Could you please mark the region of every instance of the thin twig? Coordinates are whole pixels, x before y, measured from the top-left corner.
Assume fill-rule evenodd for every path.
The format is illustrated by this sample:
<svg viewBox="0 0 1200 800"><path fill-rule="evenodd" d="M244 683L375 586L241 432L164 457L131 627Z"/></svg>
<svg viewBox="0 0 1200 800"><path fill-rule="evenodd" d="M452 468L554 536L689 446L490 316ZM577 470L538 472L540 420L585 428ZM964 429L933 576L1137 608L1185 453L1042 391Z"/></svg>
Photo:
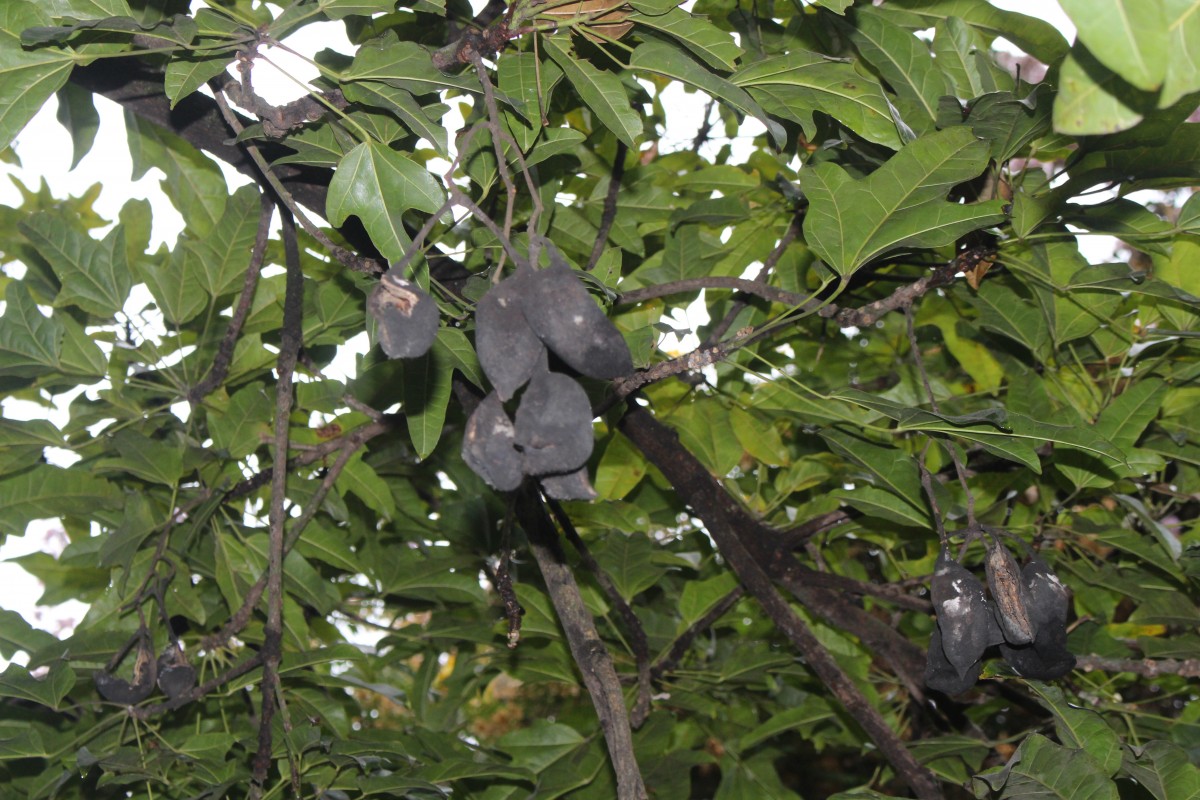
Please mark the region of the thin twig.
<svg viewBox="0 0 1200 800"><path fill-rule="evenodd" d="M765 285L766 280L788 248L800 233L801 228L802 214L796 213L792 217L786 230L755 276L750 281ZM727 332L743 309L749 304L744 298L735 297L723 319L708 333L705 343L710 345L719 341ZM798 305L798 302L785 302L786 305ZM750 294L756 293L744 289Z"/></svg>
<svg viewBox="0 0 1200 800"><path fill-rule="evenodd" d="M516 509L517 517L526 532L532 553L540 568L549 594L567 639L569 647L597 713L615 773L619 800L647 800L647 794L634 751L629 718L625 710L623 693L609 651L596 630L594 621L585 604L557 539L557 532L537 496L529 489L518 494Z"/></svg>
<svg viewBox="0 0 1200 800"><path fill-rule="evenodd" d="M252 159L263 177L306 232L315 239L336 259L346 267L367 274L376 275L386 271L386 266L371 259L364 258L336 244L322 231L308 219L261 154L257 146L249 142L242 142L245 151ZM237 117L232 111L219 85L213 85L214 98L226 123L235 134L240 134L244 129Z"/></svg>
<svg viewBox="0 0 1200 800"><path fill-rule="evenodd" d="M188 401L194 405L198 403L224 381L227 376L238 338L250 311L265 255L275 204L267 192L260 194L260 215L255 241L237 305L213 361L212 367L206 376L188 392Z"/></svg>
<svg viewBox="0 0 1200 800"><path fill-rule="evenodd" d="M303 304L303 277L294 223L290 214L281 208L282 228L286 266L286 281L283 322L277 367L277 382L274 439L274 450L269 517L269 542L266 591L268 608L262 649L263 657L262 700L257 751L253 761L251 797L260 798L272 760L272 720L277 703L276 694L280 691L278 671L282 658L283 561L286 514L284 504L286 495L289 430L293 398L293 375L302 340Z"/></svg>
<svg viewBox="0 0 1200 800"><path fill-rule="evenodd" d="M700 150L707 141L712 128L711 114L715 106L715 98L710 98L705 107L702 117L703 121L693 140L691 149L694 154L699 154Z"/></svg>
<svg viewBox="0 0 1200 800"><path fill-rule="evenodd" d="M565 536L576 550L584 564L591 573L619 614L630 637L630 645L636 662L638 677L638 698L629 715L633 729L640 728L649 714L651 699L650 672L650 655L647 637L640 620L606 572L595 559L575 528L569 516L557 501L548 498L547 503Z"/></svg>
<svg viewBox="0 0 1200 800"><path fill-rule="evenodd" d="M927 373L916 336L913 310L910 302L903 306L905 314L907 334L913 359L933 412L941 413ZM973 530L978 527L975 515L974 497L968 484L964 467L952 440L947 446L959 481L966 498L968 528ZM940 516L938 513L939 534L943 536L943 544L945 543ZM930 493L931 504L933 501L932 493ZM926 476L922 475L923 483Z"/></svg>
<svg viewBox="0 0 1200 800"><path fill-rule="evenodd" d="M676 669L698 636L709 629L745 595L745 589L739 584L720 600L705 614L680 635L672 644L669 650L651 666L651 678L658 681L663 675Z"/></svg>
<svg viewBox="0 0 1200 800"><path fill-rule="evenodd" d="M605 197L600 226L597 231L596 238L585 269L589 272L594 269L603 253L609 234L614 223L617 212L617 202L623 176L628 148L624 142L618 141L615 151L614 160Z"/></svg>
<svg viewBox="0 0 1200 800"><path fill-rule="evenodd" d="M754 295L774 302L793 307L803 306L813 299L809 296L787 291L759 281L723 276L703 276L633 289L620 294L617 302L622 305L633 304L654 298L697 291L701 289L728 289Z"/></svg>

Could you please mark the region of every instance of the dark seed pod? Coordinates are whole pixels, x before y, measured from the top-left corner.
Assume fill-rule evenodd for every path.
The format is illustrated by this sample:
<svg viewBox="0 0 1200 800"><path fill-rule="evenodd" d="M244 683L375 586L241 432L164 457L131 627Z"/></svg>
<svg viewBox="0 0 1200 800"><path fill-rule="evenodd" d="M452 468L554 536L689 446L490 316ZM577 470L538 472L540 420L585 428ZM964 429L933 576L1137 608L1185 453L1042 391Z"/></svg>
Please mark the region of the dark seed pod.
<svg viewBox="0 0 1200 800"><path fill-rule="evenodd" d="M544 361L545 347L529 325L522 309L521 298L534 274L531 270L525 269L493 286L476 305L476 349L480 365L502 400L506 401L512 398L516 391L529 380L536 368Z"/></svg>
<svg viewBox="0 0 1200 800"><path fill-rule="evenodd" d="M528 323L540 339L569 366L585 376L600 379L611 379L630 373L633 368L631 353L624 339L614 325L593 301L577 275L551 250L551 266L532 274L527 290L521 294L523 310Z"/></svg>
<svg viewBox="0 0 1200 800"><path fill-rule="evenodd" d="M512 491L519 487L523 478L521 453L515 448L515 433L513 424L506 413L496 392L491 392L477 407L468 420L463 438L462 455L465 463L489 485L501 491Z"/></svg>
<svg viewBox="0 0 1200 800"><path fill-rule="evenodd" d="M992 637L992 619L982 584L974 575L950 558L944 549L938 559L931 585L931 594L945 655L961 676L965 675L981 657Z"/></svg>
<svg viewBox="0 0 1200 800"><path fill-rule="evenodd" d="M1038 680L1053 680L1068 674L1076 666L1076 658L1066 647L1065 629L1049 628L1039 632L1037 639L1030 645L1016 647L1005 644L1000 645L1001 656L1023 677Z"/></svg>
<svg viewBox="0 0 1200 800"><path fill-rule="evenodd" d="M582 467L578 471L563 475L548 475L541 478L541 485L547 496L559 500L579 500L588 501L596 499L597 495L589 481L586 467Z"/></svg>
<svg viewBox="0 0 1200 800"><path fill-rule="evenodd" d="M1023 645L1032 642L1036 632L1028 613L1027 592L1017 563L1007 548L994 540L989 545L985 561L985 567L996 616L1005 640L1011 645Z"/></svg>
<svg viewBox="0 0 1200 800"><path fill-rule="evenodd" d="M187 662L182 653L175 646L171 645L160 655L157 665L157 685L169 699L175 700L189 692L196 684L196 673L194 668Z"/></svg>
<svg viewBox="0 0 1200 800"><path fill-rule="evenodd" d="M515 442L523 450L523 472L528 475L552 475L570 473L582 468L593 449L592 410L586 394L576 381L563 374L546 371L536 372L522 396L515 418Z"/></svg>
<svg viewBox="0 0 1200 800"><path fill-rule="evenodd" d="M438 329L439 315L437 306L433 299L417 285L390 271L383 275L379 283L368 296L367 307L377 323L377 334L380 345L389 358L415 358L425 354L431 347Z"/></svg>
<svg viewBox="0 0 1200 800"><path fill-rule="evenodd" d="M1034 556L1021 572L1026 592L1028 613L1036 632L1033 643L1022 646L1011 646L1006 643L1000 644L1001 655L1023 677L1040 680L1052 680L1063 676L1074 668L1076 660L1067 648L1066 623L1069 610L1069 595L1067 590L1041 558Z"/></svg>
<svg viewBox="0 0 1200 800"><path fill-rule="evenodd" d="M1041 558L1034 556L1022 569L1022 578L1025 585L1028 610L1031 622L1038 631L1044 626L1057 627L1065 627L1070 604L1069 594L1066 588Z"/></svg>
<svg viewBox="0 0 1200 800"><path fill-rule="evenodd" d="M99 693L107 700L125 705L133 705L146 699L153 692L156 680L157 664L154 655L145 638L139 638L132 682L103 671L98 672L92 677Z"/></svg>
<svg viewBox="0 0 1200 800"><path fill-rule="evenodd" d="M930 688L951 696L962 694L974 686L978 679L981 671L981 662L977 660L967 667L965 672L960 671L949 660L944 650L942 632L935 626L931 639L924 676L925 684Z"/></svg>

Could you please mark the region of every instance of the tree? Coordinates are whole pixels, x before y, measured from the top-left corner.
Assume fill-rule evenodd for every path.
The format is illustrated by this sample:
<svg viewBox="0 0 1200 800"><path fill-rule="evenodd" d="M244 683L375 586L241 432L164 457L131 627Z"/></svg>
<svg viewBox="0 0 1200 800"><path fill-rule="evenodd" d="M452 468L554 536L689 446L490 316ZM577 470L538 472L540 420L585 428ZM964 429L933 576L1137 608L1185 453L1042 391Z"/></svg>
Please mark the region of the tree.
<svg viewBox="0 0 1200 800"><path fill-rule="evenodd" d="M46 584L45 602L77 597L91 608L61 642L9 611L0 616L0 656L26 655L0 675L0 779L14 797L594 798L966 796L1193 797L1199 789L1197 558L1200 432L1196 425L1200 201L1179 190L1200 181L1200 126L1186 122L1200 90L1200 17L1195 0L1063 4L1080 29L1074 46L1045 23L974 0L824 1L780 6L701 0L689 13L668 2L490 4L471 20L466 3L296 0L282 10L249 0L220 0L193 12L179 0L10 0L0 7L0 144L6 145L54 94L80 154L93 145L96 94L123 105L136 171L157 167L187 227L174 246L149 253L150 206L131 199L115 221L99 218L87 197L62 200L31 189L0 217L5 263L0 375L8 396L48 404L77 388L66 427L4 419L0 425L0 532L20 536L32 519L59 518L71 542L62 554L21 559ZM322 79L307 98L275 108L254 93L255 59L305 24L342 20L357 54L318 53ZM672 83L712 97L692 148L670 153L655 145ZM682 356L655 347L671 316L701 297L711 319ZM347 378L329 369L341 346L365 330L375 344ZM709 145L747 120L762 129L745 159ZM1090 264L1079 249L1086 235L1120 240L1111 263ZM989 46L1000 35L1031 54L1004 68ZM216 159L253 178L230 192ZM451 103L466 109L461 130L443 127ZM75 464L47 462L46 447L71 450Z"/></svg>

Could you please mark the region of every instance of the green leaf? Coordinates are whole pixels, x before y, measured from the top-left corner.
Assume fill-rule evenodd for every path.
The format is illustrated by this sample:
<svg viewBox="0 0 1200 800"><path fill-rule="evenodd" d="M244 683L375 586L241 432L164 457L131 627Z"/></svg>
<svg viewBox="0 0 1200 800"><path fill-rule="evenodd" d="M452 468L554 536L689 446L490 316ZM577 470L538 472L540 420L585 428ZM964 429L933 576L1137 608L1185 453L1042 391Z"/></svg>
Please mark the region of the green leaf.
<svg viewBox="0 0 1200 800"><path fill-rule="evenodd" d="M763 463L780 466L785 466L791 462L791 458L777 428L769 421L760 419L757 415L736 406L731 408L729 420L733 431L739 442L748 453Z"/></svg>
<svg viewBox="0 0 1200 800"><path fill-rule="evenodd" d="M34 520L70 516L92 517L97 511L121 508L122 493L115 485L79 469L64 469L40 463L27 471L0 478L0 507L4 508L4 514L0 515L0 532L8 535L23 536L28 523Z"/></svg>
<svg viewBox="0 0 1200 800"><path fill-rule="evenodd" d="M901 9L922 19L925 28L951 17L958 17L991 40L997 37L1004 37L1046 64L1054 64L1067 54L1069 45L1058 28L1044 20L1018 13L997 8L986 0L890 0L888 7Z"/></svg>
<svg viewBox="0 0 1200 800"><path fill-rule="evenodd" d="M371 16L378 13L387 13L395 10L395 0L319 0L318 7L331 19L341 19L350 15L358 15Z"/></svg>
<svg viewBox="0 0 1200 800"><path fill-rule="evenodd" d="M599 497L605 500L621 500L632 491L646 474L648 467L644 455L625 437L619 433L615 433L606 447L597 467L594 487Z"/></svg>
<svg viewBox="0 0 1200 800"><path fill-rule="evenodd" d="M57 93L58 108L57 119L71 136L73 149L70 168L73 170L90 151L99 128L99 116L94 104L92 93L68 82Z"/></svg>
<svg viewBox="0 0 1200 800"><path fill-rule="evenodd" d="M204 264L197 254L180 242L167 258L160 258L156 261L139 265L138 272L168 323L177 326L187 323L207 307L210 299L204 287Z"/></svg>
<svg viewBox="0 0 1200 800"><path fill-rule="evenodd" d="M253 184L241 187L228 198L224 211L210 234L201 238L184 240L181 244L192 252L196 262L183 268L185 272L197 271L205 292L214 298L227 293L240 290L249 264L261 212L259 191Z"/></svg>
<svg viewBox="0 0 1200 800"><path fill-rule="evenodd" d="M152 440L132 430L122 430L113 437L113 443L120 454L119 458L102 459L94 465L96 470L102 472L127 472L148 481L173 487L178 483L184 472L183 465L184 450L182 443Z"/></svg>
<svg viewBox="0 0 1200 800"><path fill-rule="evenodd" d="M778 123L770 119L759 105L744 89L713 73L676 48L659 42L645 42L636 49L630 59L629 65L631 69L647 71L675 79L699 89L739 112L754 117L763 123L777 147L783 148L787 141L786 133Z"/></svg>
<svg viewBox="0 0 1200 800"><path fill-rule="evenodd" d="M738 580L731 572L724 572L716 576L703 580L690 580L685 584L679 600L679 612L684 625L692 625L700 620L739 585Z"/></svg>
<svg viewBox="0 0 1200 800"><path fill-rule="evenodd" d="M1076 45L1060 68L1059 89L1053 108L1053 127L1056 132L1072 135L1096 135L1111 134L1131 128L1142 120L1146 111L1153 107L1149 100L1123 82L1122 78L1099 63L1091 51Z"/></svg>
<svg viewBox="0 0 1200 800"><path fill-rule="evenodd" d="M389 34L361 47L356 54L353 65L341 75L344 81L380 81L408 91L417 96L449 88L479 92L479 84L470 71L462 76L447 75L434 68L428 51L413 41L398 41L394 35Z"/></svg>
<svg viewBox="0 0 1200 800"><path fill-rule="evenodd" d="M1086 797L1090 800L1117 800L1118 793L1115 785L1086 751L1062 747L1037 733L1030 735L1011 757L1003 772L987 781L996 789L1002 788L1000 798L1056 798L1064 800ZM976 776L977 794L984 777Z"/></svg>
<svg viewBox="0 0 1200 800"><path fill-rule="evenodd" d="M354 493L366 506L386 520L392 519L396 513L396 502L386 482L376 473L374 469L362 461L360 455L349 460L338 479L339 491Z"/></svg>
<svg viewBox="0 0 1200 800"><path fill-rule="evenodd" d="M717 477L724 477L736 466L742 455L742 448L730 429L728 422L728 413L719 403L711 401L701 401L680 407L670 417L671 424L678 430L681 442Z"/></svg>
<svg viewBox="0 0 1200 800"><path fill-rule="evenodd" d="M7 147L52 95L65 84L74 64L73 54L65 48L50 48L24 49L19 37L22 31L30 27L50 23L50 18L34 3L23 0L11 0L0 5L0 149Z"/></svg>
<svg viewBox="0 0 1200 800"><path fill-rule="evenodd" d="M1159 109L1173 106L1184 96L1200 89L1200 60L1194 56L1200 52L1200 0L1162 0L1167 30L1168 40L1165 52L1176 56L1167 58L1166 74L1159 98Z"/></svg>
<svg viewBox="0 0 1200 800"><path fill-rule="evenodd" d="M826 440L834 451L865 470L872 476L877 486L888 491L918 512L924 524L928 524L929 518L916 464L912 458L899 449L881 446L834 429L821 431L821 436Z"/></svg>
<svg viewBox="0 0 1200 800"><path fill-rule="evenodd" d="M329 186L326 210L330 223L336 226L343 224L348 216L355 215L362 221L373 241L387 259L400 259L411 242L403 223L403 214L411 209L433 214L441 208L445 198L443 189L428 171L411 159L376 142L356 146L341 160Z"/></svg>
<svg viewBox="0 0 1200 800"><path fill-rule="evenodd" d="M444 356L453 369L457 370L466 378L479 387L485 386L485 380L476 355L465 334L460 328L443 327L438 330L435 345Z"/></svg>
<svg viewBox="0 0 1200 800"><path fill-rule="evenodd" d="M11 660L18 651L32 654L56 641L54 636L47 632L33 627L17 612L6 609L0 609L0 657Z"/></svg>
<svg viewBox="0 0 1200 800"><path fill-rule="evenodd" d="M987 165L989 147L966 128L953 128L916 139L868 177L856 181L837 164L825 163L802 170L799 181L811 204L804 223L805 240L839 275L848 276L870 260L899 246L936 247L951 243L969 231L1003 222L1002 200L970 205L948 202L944 198L954 185L978 176Z"/></svg>
<svg viewBox="0 0 1200 800"><path fill-rule="evenodd" d="M449 107L439 103L419 103L408 90L376 82L345 83L342 90L348 100L384 109L392 113L414 134L431 143L443 157L449 158L447 129L440 120ZM334 163L344 155L339 148ZM296 139L290 136L287 144L292 145Z"/></svg>
<svg viewBox="0 0 1200 800"><path fill-rule="evenodd" d="M772 57L751 63L730 77L731 82L747 91L770 113L805 124L804 115L811 117L811 112L819 110L829 114L866 140L897 150L902 144L886 97L879 83L862 75L850 64L828 60L818 54L796 49L780 56Z"/></svg>
<svg viewBox="0 0 1200 800"><path fill-rule="evenodd" d="M1141 746L1128 746L1125 756L1124 771L1157 800L1193 800L1200 795L1200 770L1190 761L1186 751L1174 743L1161 740L1152 740Z"/></svg>
<svg viewBox="0 0 1200 800"><path fill-rule="evenodd" d="M229 192L224 177L215 163L184 139L140 117L126 108L125 124L134 166L134 180L139 179L152 167L159 167L166 175L166 193L168 198L183 217L189 231L200 238L212 233L224 211Z"/></svg>
<svg viewBox="0 0 1200 800"><path fill-rule="evenodd" d="M1046 321L1033 304L1023 299L1012 290L996 282L986 282L971 300L979 314L979 324L1022 344L1036 355L1044 352L1048 335Z"/></svg>
<svg viewBox="0 0 1200 800"><path fill-rule="evenodd" d="M216 54L197 55L185 54L175 54L167 64L164 74L164 87L166 95L170 100L172 109L184 98L196 91L208 81L225 71L233 59L233 53L221 52Z"/></svg>
<svg viewBox="0 0 1200 800"><path fill-rule="evenodd" d="M555 87L563 76L562 70L552 61L540 62L534 53L525 52L511 54L500 60L497 70L498 88L514 101L516 110L505 109L504 114L508 128L521 150L527 153L543 131L542 115L549 106Z"/></svg>
<svg viewBox="0 0 1200 800"><path fill-rule="evenodd" d="M906 104L924 116L905 119L917 131L928 130L937 117L939 99L950 92L950 85L945 75L934 62L927 44L911 33L895 24L869 6L857 8L854 14L855 26L851 29L850 38L863 56L879 73Z"/></svg>
<svg viewBox="0 0 1200 800"><path fill-rule="evenodd" d="M595 557L610 578L621 596L628 602L642 592L653 586L667 573L668 569L655 561L657 546L650 538L641 533L625 534L617 533L606 538L603 548L595 550Z"/></svg>
<svg viewBox="0 0 1200 800"><path fill-rule="evenodd" d="M1064 746L1082 750L1091 755L1105 775L1113 776L1121 766L1123 754L1120 738L1105 722L1102 716L1094 710L1080 707L1069 704L1061 689L1035 681L1028 681L1029 686L1040 698L1042 703L1054 716L1057 736Z"/></svg>
<svg viewBox="0 0 1200 800"><path fill-rule="evenodd" d="M507 733L500 737L497 743L501 749L513 756L514 762L538 774L575 750L585 741L584 737L571 726L536 718L531 725Z"/></svg>
<svg viewBox="0 0 1200 800"><path fill-rule="evenodd" d="M5 297L6 305L0 332L0 369L6 376L32 378L58 370L60 366L60 357L65 330L61 322L54 317L46 317L38 309L24 282L15 281L9 284Z"/></svg>
<svg viewBox="0 0 1200 800"><path fill-rule="evenodd" d="M630 148L635 148L643 127L641 115L633 109L620 78L615 74L599 70L586 61L577 58L570 53L569 37L553 36L541 39L545 49L556 64L561 68L569 83L573 86L583 102L605 128Z"/></svg>
<svg viewBox="0 0 1200 800"><path fill-rule="evenodd" d="M1060 0L1063 9L1077 28L1077 37L1103 65L1129 83L1149 92L1158 89L1164 80L1170 55L1166 19L1163 0Z"/></svg>
<svg viewBox="0 0 1200 800"><path fill-rule="evenodd" d="M132 280L126 258L123 227L117 226L99 243L67 220L64 215L42 212L21 223L20 230L49 264L63 285L55 300L56 306L73 305L101 317L111 317L120 312L132 287Z"/></svg>
<svg viewBox="0 0 1200 800"><path fill-rule="evenodd" d="M952 16L939 21L935 26L933 49L937 65L950 81L958 98L973 98L986 93L976 54L983 44L976 33L961 18Z"/></svg>
<svg viewBox="0 0 1200 800"><path fill-rule="evenodd" d="M248 456L269 440L273 432L272 422L275 405L274 399L261 384L250 384L237 391L229 400L227 408L220 411L212 410L208 411L208 428L214 447L226 450L231 458L240 459Z"/></svg>
<svg viewBox="0 0 1200 800"><path fill-rule="evenodd" d="M441 436L449 403L455 360L454 356L439 340L435 340L433 348L422 357L406 361L403 365L403 408L409 433L418 457L424 461L433 452Z"/></svg>
<svg viewBox="0 0 1200 800"><path fill-rule="evenodd" d="M25 668L15 664L9 664L0 677L0 697L8 697L57 709L75 684L76 676L72 669L63 663L53 664L45 677L35 678Z"/></svg>
<svg viewBox="0 0 1200 800"><path fill-rule="evenodd" d="M676 39L712 68L733 71L736 67L736 61L744 52L727 32L723 31L704 19L678 8L673 8L665 13L654 15L636 13L629 15L628 20L661 32Z"/></svg>

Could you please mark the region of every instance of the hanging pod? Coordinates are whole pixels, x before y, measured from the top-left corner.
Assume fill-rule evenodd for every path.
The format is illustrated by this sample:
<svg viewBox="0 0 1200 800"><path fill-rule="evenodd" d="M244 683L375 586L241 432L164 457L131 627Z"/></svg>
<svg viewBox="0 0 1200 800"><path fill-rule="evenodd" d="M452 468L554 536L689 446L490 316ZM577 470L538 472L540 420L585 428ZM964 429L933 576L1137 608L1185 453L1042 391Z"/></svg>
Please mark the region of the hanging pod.
<svg viewBox="0 0 1200 800"><path fill-rule="evenodd" d="M545 361L546 348L527 322L521 300L536 275L529 268L523 268L493 287L477 302L475 346L481 368L503 401L508 401L530 378L538 366Z"/></svg>
<svg viewBox="0 0 1200 800"><path fill-rule="evenodd" d="M515 442L522 452L523 472L528 475L559 475L573 472L583 467L592 451L594 442L591 406L586 394L576 381L563 374L542 370L535 373L521 397L515 417Z"/></svg>
<svg viewBox="0 0 1200 800"><path fill-rule="evenodd" d="M157 685L169 699L175 700L186 695L196 684L196 671L187 661L181 649L175 644L170 644L159 657L157 663Z"/></svg>
<svg viewBox="0 0 1200 800"><path fill-rule="evenodd" d="M995 616L1006 642L1012 645L1024 645L1033 641L1035 634L1034 624L1029 617L1027 591L1019 566L1010 552L993 534L985 558L985 569L995 611Z"/></svg>
<svg viewBox="0 0 1200 800"><path fill-rule="evenodd" d="M573 369L586 376L598 379L615 379L633 371L632 357L627 344L617 329L591 298L578 276L562 259L554 249L550 249L551 266L533 273L521 296L522 306L528 324L545 345Z"/></svg>
<svg viewBox="0 0 1200 800"><path fill-rule="evenodd" d="M1070 603L1069 594L1066 588L1043 560L1034 554L1023 568L1021 574L1026 594L1026 605L1030 620L1035 630L1035 636L1029 644L1021 646L1000 643L1001 656L1023 677L1041 680L1051 680L1061 677L1075 668L1076 660L1067 648L1066 625Z"/></svg>
<svg viewBox="0 0 1200 800"><path fill-rule="evenodd" d="M116 665L110 666L108 671L100 671L94 674L93 681L100 695L109 701L126 705L133 705L146 699L154 690L157 673L157 663L150 645L148 633L143 630L138 634L132 680L131 682L112 674L111 670Z"/></svg>
<svg viewBox="0 0 1200 800"><path fill-rule="evenodd" d="M980 659L994 637L995 625L981 582L971 573L951 558L944 548L936 561L935 573L931 583L931 597L945 655L961 676L966 674Z"/></svg>
<svg viewBox="0 0 1200 800"><path fill-rule="evenodd" d="M972 688L978 680L982 668L980 659L975 661L964 671L960 671L949 659L945 650L945 640L939 627L935 625L931 639L924 676L925 686L950 696L962 694Z"/></svg>
<svg viewBox="0 0 1200 800"><path fill-rule="evenodd" d="M462 456L465 463L490 486L501 491L512 491L519 487L523 478L521 453L515 448L515 429L502 404L497 392L491 392L480 402L467 421L462 444Z"/></svg>
<svg viewBox="0 0 1200 800"><path fill-rule="evenodd" d="M436 336L439 324L439 310L431 296L414 283L403 278L393 270L388 270L368 296L367 307L377 323L377 339L388 358L415 358L425 354L430 348Z"/></svg>

